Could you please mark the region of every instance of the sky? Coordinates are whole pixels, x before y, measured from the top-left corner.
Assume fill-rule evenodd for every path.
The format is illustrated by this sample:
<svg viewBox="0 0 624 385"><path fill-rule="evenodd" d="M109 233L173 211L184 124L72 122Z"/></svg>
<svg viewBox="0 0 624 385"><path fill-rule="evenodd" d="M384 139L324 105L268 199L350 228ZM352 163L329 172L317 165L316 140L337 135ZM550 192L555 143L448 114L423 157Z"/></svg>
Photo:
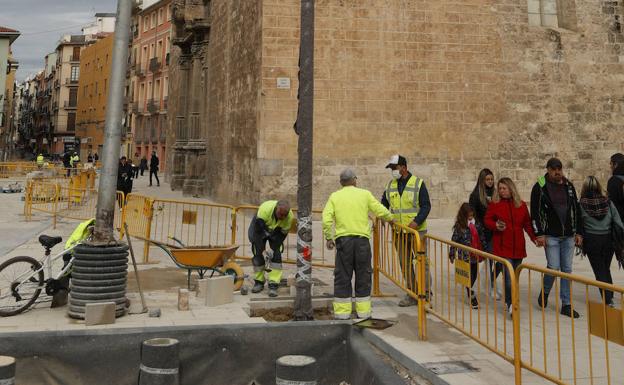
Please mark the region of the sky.
<svg viewBox="0 0 624 385"><path fill-rule="evenodd" d="M94 13L116 13L117 0L0 0L0 26L18 30L21 34L12 45L13 57L20 62L16 80L21 81L44 67L44 59L46 54L54 51L61 36L69 33L80 34L82 27L94 21Z"/></svg>

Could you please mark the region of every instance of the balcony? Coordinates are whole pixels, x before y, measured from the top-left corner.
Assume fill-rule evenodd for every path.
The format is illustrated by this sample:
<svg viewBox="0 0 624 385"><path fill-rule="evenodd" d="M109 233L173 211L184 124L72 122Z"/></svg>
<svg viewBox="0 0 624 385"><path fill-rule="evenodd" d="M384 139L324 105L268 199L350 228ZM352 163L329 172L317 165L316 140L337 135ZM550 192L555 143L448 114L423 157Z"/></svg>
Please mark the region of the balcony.
<svg viewBox="0 0 624 385"><path fill-rule="evenodd" d="M164 128L162 124L160 130L159 140L161 143L165 143L166 141L166 131L165 126Z"/></svg>
<svg viewBox="0 0 624 385"><path fill-rule="evenodd" d="M150 72L155 73L161 70L161 62L159 58L155 57L150 59L149 68Z"/></svg>
<svg viewBox="0 0 624 385"><path fill-rule="evenodd" d="M78 86L78 79L66 78L64 84L67 86Z"/></svg>
<svg viewBox="0 0 624 385"><path fill-rule="evenodd" d="M129 112L132 112L137 113L138 111L138 102L132 102L130 105Z"/></svg>
<svg viewBox="0 0 624 385"><path fill-rule="evenodd" d="M64 104L64 108L67 109L76 109L77 105L77 102L75 101L65 101Z"/></svg>
<svg viewBox="0 0 624 385"><path fill-rule="evenodd" d="M158 110L158 108L155 102L154 103L154 99L149 99L147 102L147 111L151 114L153 114L157 112Z"/></svg>
<svg viewBox="0 0 624 385"><path fill-rule="evenodd" d="M138 102L140 103L137 103L137 107L135 111L140 114L145 112L145 108L143 103L142 102Z"/></svg>
<svg viewBox="0 0 624 385"><path fill-rule="evenodd" d="M168 108L168 96L166 96L163 98L161 111L163 112L167 112Z"/></svg>
<svg viewBox="0 0 624 385"><path fill-rule="evenodd" d="M70 61L73 62L79 62L80 60L80 54L72 54L70 57Z"/></svg>
<svg viewBox="0 0 624 385"><path fill-rule="evenodd" d="M139 77L143 77L145 76L145 72L144 67L143 69L140 63L139 63L135 69L135 75Z"/></svg>

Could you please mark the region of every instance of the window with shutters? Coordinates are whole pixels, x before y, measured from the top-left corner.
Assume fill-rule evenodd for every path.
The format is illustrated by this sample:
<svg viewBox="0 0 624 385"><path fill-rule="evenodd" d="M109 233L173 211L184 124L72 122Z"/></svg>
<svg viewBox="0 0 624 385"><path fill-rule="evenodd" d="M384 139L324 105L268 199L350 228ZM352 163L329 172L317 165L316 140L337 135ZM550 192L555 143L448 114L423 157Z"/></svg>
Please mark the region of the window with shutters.
<svg viewBox="0 0 624 385"><path fill-rule="evenodd" d="M556 28L563 28L573 30L577 29L576 5L574 0L527 0L528 10L528 17L529 25Z"/></svg>

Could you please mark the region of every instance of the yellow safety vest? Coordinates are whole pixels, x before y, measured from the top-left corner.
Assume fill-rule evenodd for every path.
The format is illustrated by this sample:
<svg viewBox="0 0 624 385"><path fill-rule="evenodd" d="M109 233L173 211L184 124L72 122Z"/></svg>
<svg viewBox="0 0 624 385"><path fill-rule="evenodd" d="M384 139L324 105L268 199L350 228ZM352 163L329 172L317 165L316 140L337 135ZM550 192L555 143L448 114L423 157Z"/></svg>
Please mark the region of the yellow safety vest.
<svg viewBox="0 0 624 385"><path fill-rule="evenodd" d="M79 160L79 156L75 155L77 156L72 156L70 159L70 164L72 167L76 164L77 164Z"/></svg>
<svg viewBox="0 0 624 385"><path fill-rule="evenodd" d="M419 202L419 192L423 182L423 180L412 175L408 181L404 189L402 194L399 194L398 187L398 180L394 179L388 183L385 193L386 198L390 205L390 211L396 221L406 226L410 224L418 214L420 209ZM416 229L419 231L424 231L427 227L426 220Z"/></svg>
<svg viewBox="0 0 624 385"><path fill-rule="evenodd" d="M65 249L68 249L87 238L89 234L88 227L95 223L95 219L90 219L83 222L78 225L72 233L67 241L65 245Z"/></svg>
<svg viewBox="0 0 624 385"><path fill-rule="evenodd" d="M283 233L288 233L293 223L294 217L292 210L289 210L287 217L280 220L277 220L274 215L275 209L277 205L278 201L276 200L271 200L263 203L260 206L257 213L257 217L263 220L271 231L275 230L278 227L280 227Z"/></svg>
<svg viewBox="0 0 624 385"><path fill-rule="evenodd" d="M44 163L44 157L41 155L39 155L36 160L37 164L40 166L42 166Z"/></svg>

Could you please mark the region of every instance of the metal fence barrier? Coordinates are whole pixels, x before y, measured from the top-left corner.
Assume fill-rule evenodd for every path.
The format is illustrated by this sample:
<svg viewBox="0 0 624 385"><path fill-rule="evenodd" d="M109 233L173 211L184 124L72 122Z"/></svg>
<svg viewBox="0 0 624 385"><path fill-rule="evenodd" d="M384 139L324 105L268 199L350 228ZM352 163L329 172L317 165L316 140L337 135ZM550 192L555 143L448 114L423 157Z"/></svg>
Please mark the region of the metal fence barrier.
<svg viewBox="0 0 624 385"><path fill-rule="evenodd" d="M602 384L621 384L624 379L624 304L624 287L608 284L573 274L569 274L529 264L521 264L516 271L520 293L519 304L522 320L522 349L521 363L522 367L557 384L575 384L579 383ZM559 311L562 305L560 301L561 279L567 279L570 287L571 309L579 312L582 318L574 319L561 315ZM551 291L547 308L538 304L538 297L542 299L543 284L546 274L557 278ZM613 292L614 307L608 306L603 292Z"/></svg>

